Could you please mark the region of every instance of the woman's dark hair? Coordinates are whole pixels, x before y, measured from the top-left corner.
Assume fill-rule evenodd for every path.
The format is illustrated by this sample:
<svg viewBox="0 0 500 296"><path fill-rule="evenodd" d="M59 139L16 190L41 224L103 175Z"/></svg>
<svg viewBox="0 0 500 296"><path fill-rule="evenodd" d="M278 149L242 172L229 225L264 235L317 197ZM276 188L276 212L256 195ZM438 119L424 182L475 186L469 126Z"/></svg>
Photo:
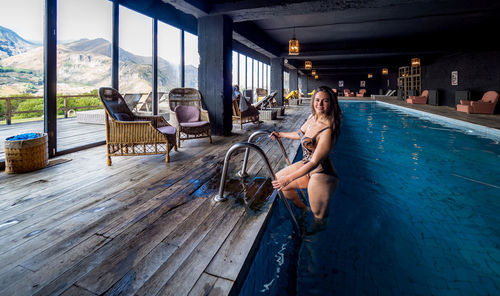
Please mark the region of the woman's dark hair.
<svg viewBox="0 0 500 296"><path fill-rule="evenodd" d="M333 92L332 88L325 86L320 86L315 90L311 100L311 104L312 112L313 116L317 116L314 107L314 101L318 92L323 92L327 93L330 100L330 106L326 113L327 118L329 121L332 128L333 134L333 140L335 143L340 133L340 129L342 116L342 112L339 105L337 95Z"/></svg>

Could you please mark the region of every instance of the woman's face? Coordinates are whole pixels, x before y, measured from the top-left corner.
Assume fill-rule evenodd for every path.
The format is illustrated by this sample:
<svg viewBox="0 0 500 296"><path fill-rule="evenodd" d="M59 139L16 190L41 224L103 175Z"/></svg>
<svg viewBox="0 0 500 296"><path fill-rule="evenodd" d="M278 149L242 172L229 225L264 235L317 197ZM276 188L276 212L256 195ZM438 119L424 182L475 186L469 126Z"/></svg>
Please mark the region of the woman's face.
<svg viewBox="0 0 500 296"><path fill-rule="evenodd" d="M326 115L326 114L330 108L330 99L327 93L322 91L319 91L321 92L316 93L313 104L314 104L314 109L317 114L321 114Z"/></svg>

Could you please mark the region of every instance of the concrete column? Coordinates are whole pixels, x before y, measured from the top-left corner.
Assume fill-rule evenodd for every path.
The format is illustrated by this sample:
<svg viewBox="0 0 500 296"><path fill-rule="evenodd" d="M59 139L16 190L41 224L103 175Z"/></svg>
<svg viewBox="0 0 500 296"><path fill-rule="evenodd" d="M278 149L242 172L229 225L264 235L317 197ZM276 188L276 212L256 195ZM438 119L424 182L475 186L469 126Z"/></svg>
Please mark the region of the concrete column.
<svg viewBox="0 0 500 296"><path fill-rule="evenodd" d="M276 100L279 106L283 106L283 85L284 81L283 74L284 66L284 62L283 58L272 58L271 61L271 92L276 91L277 91Z"/></svg>
<svg viewBox="0 0 500 296"><path fill-rule="evenodd" d="M296 70L291 70L289 71L290 77L290 91L298 90L298 70L294 69Z"/></svg>
<svg viewBox="0 0 500 296"><path fill-rule="evenodd" d="M232 99L231 95L232 63L232 21L229 17L221 15L202 17L198 19L198 47L200 58L200 63L198 71L198 83L205 107L208 110L213 134L226 136L231 135L232 123Z"/></svg>

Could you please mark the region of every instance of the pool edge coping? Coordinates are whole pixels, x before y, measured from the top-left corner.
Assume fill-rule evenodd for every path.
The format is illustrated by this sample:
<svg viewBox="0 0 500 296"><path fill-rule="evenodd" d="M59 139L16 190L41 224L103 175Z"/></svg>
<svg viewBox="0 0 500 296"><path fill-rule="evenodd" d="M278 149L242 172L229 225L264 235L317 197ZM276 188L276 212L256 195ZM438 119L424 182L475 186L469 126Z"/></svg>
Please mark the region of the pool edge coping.
<svg viewBox="0 0 500 296"><path fill-rule="evenodd" d="M418 110L381 101L375 100L365 100L356 102L364 102L369 103L373 102L390 108L399 110L405 112L410 115L414 115L434 122L440 124L446 123L452 127L460 130L466 132L466 134L491 139L496 141L500 141L500 130L473 123L467 122L462 120L450 118L448 117L424 111ZM470 133L471 129L474 133L472 134Z"/></svg>

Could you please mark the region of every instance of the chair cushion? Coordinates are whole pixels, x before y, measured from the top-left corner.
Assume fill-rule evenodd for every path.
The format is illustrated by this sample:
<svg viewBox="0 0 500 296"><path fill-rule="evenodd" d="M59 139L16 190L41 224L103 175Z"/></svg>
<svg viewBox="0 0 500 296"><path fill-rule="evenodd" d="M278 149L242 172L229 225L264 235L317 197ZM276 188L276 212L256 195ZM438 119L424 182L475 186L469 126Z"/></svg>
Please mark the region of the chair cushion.
<svg viewBox="0 0 500 296"><path fill-rule="evenodd" d="M179 105L175 107L174 112L176 113L179 123L194 122L199 121L200 116L200 112L199 108L194 106L189 106Z"/></svg>
<svg viewBox="0 0 500 296"><path fill-rule="evenodd" d="M121 113L129 115L132 119L134 116L130 110L127 104L121 95L115 89L103 87L99 89L99 94L102 102L109 113L113 118L119 120L115 114Z"/></svg>
<svg viewBox="0 0 500 296"><path fill-rule="evenodd" d="M114 114L116 119L120 121L134 121L134 117L133 119L129 114L125 113L116 113Z"/></svg>
<svg viewBox="0 0 500 296"><path fill-rule="evenodd" d="M210 123L206 121L197 121L195 122L186 122L180 123L180 126L183 127L199 127Z"/></svg>
<svg viewBox="0 0 500 296"><path fill-rule="evenodd" d="M162 126L164 127L159 127L158 130L159 131L163 134L169 134L171 135L176 133L176 128L172 126Z"/></svg>

